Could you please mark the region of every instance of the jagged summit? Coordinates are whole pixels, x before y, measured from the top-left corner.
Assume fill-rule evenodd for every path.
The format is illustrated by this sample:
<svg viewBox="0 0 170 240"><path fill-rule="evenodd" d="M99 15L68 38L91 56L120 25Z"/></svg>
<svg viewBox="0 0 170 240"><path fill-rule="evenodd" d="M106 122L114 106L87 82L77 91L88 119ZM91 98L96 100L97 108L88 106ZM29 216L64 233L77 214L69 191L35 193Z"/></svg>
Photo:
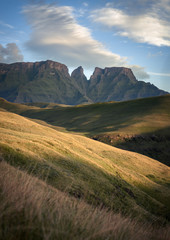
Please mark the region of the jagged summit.
<svg viewBox="0 0 170 240"><path fill-rule="evenodd" d="M84 75L84 70L82 66L80 66L72 72L71 77L74 77L72 78L79 76L81 77L86 75Z"/></svg>
<svg viewBox="0 0 170 240"><path fill-rule="evenodd" d="M93 73L90 78L90 79L93 78L97 77L98 75L102 75L104 71L105 70L98 67L95 67L95 69Z"/></svg>
<svg viewBox="0 0 170 240"><path fill-rule="evenodd" d="M22 103L29 102L51 102L74 105L78 104L95 102L116 101L128 100L138 98L163 95L168 93L148 83L137 81L131 69L123 67L107 67L103 69L96 67L89 81L87 79L81 66L74 70L70 76L66 65L49 60L45 61L37 62L20 62L9 64L0 64L0 97L12 102L18 102Z"/></svg>
<svg viewBox="0 0 170 240"><path fill-rule="evenodd" d="M84 74L84 68L83 70L82 66L79 67L72 72L71 76L77 83L79 87L81 92L86 96L87 96L87 92L88 82L86 76Z"/></svg>

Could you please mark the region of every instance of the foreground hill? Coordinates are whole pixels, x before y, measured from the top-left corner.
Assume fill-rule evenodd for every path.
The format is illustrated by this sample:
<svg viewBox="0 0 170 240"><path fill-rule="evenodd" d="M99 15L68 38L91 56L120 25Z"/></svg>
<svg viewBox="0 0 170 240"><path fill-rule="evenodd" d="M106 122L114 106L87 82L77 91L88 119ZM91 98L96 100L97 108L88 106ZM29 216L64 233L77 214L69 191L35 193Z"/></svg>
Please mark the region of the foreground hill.
<svg viewBox="0 0 170 240"><path fill-rule="evenodd" d="M83 72L83 68L79 67L72 72L71 76L69 75L67 66L63 64L48 60L46 61L31 63L26 63L0 64L0 97L12 102L24 103L31 102L52 102L61 104L78 105L76 104L114 101L120 101L153 96L158 96L166 94L168 93L159 89L153 85L137 80L130 69L122 67L115 67L102 69L97 67L88 81Z"/></svg>
<svg viewBox="0 0 170 240"><path fill-rule="evenodd" d="M31 104L35 106L29 106L18 104L10 103L2 99L0 101L0 108L8 110L34 119L38 119L64 130L80 133L100 141L102 141L121 148L141 153L158 160L170 166L170 95L155 97L123 102L118 102L102 103L87 105L81 105L73 107L45 103Z"/></svg>
<svg viewBox="0 0 170 240"><path fill-rule="evenodd" d="M16 114L5 111L0 111L0 150L1 160L3 159L10 164L26 171L45 180L49 184L58 189L64 191L93 205L106 207L115 212L120 212L125 215L130 215L139 219L161 222L168 218L169 214L170 191L169 186L170 176L168 167L152 159L142 155L118 149L102 143L77 135L58 131L51 128L43 126Z"/></svg>
<svg viewBox="0 0 170 240"><path fill-rule="evenodd" d="M22 171L17 169L2 161L0 164L0 190L1 194L0 201L0 239L6 240L15 239L19 240L30 239L34 240L51 239L59 239L66 240L70 239L79 240L103 240L107 239L122 240L128 239L139 240L168 240L169 228L167 227L158 227L154 228L148 222L147 224L139 223L131 219L104 209L95 208L85 203L84 201L75 199L70 197L66 194L52 187L46 183Z"/></svg>

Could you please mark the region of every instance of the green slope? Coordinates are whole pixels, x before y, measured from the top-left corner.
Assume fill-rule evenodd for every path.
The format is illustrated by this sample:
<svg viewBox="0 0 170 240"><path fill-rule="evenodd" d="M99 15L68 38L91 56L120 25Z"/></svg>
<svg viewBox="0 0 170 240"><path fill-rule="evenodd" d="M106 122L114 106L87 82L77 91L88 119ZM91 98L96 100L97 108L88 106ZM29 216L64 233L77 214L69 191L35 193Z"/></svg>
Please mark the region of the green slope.
<svg viewBox="0 0 170 240"><path fill-rule="evenodd" d="M168 127L169 129L170 111L170 95L165 96L157 97L121 102L100 103L87 105L80 105L72 107L68 106L54 105L51 108L49 104L46 108L30 106L21 105L9 103L1 98L0 107L16 113L21 114L28 117L36 119L40 119L54 125L63 127L70 131L81 132L88 135L92 135L96 133L111 132L119 132L135 134L143 134L152 133L158 131L163 131L164 134L169 134Z"/></svg>
<svg viewBox="0 0 170 240"><path fill-rule="evenodd" d="M78 198L81 198L90 204L103 206L126 215L137 216L142 219L162 221L168 218L170 208L169 204L170 200L170 191L169 187L170 181L169 168L166 166L154 160L139 154L121 150L85 137L73 134L60 132L48 127L43 126L25 118L10 112L0 111L0 151L1 157L14 166L18 166L34 175L46 180L49 184Z"/></svg>
<svg viewBox="0 0 170 240"><path fill-rule="evenodd" d="M87 105L80 105L72 107L70 106L64 106L52 104L35 104L35 106L27 106L14 104L1 100L0 105L1 108L35 119L39 119L65 130L80 133L106 143L125 149L141 153L158 160L170 166L170 95L165 96L155 97L123 102L118 102L102 103Z"/></svg>

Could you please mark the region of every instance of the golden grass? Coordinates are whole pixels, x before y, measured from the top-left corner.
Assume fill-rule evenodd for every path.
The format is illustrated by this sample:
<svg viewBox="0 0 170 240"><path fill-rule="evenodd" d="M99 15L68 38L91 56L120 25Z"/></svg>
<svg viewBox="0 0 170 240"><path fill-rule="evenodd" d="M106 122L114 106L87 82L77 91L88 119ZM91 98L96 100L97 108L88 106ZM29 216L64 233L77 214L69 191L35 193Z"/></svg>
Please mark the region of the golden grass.
<svg viewBox="0 0 170 240"><path fill-rule="evenodd" d="M129 218L125 218L118 214L114 214L104 209L94 208L79 200L67 196L66 194L59 191L36 178L29 175L9 165L3 161L1 156L0 169L0 239L7 240L37 240L41 239L48 240L69 240L102 240L106 239L123 240L169 240L170 228L159 228L155 229L147 224L140 224L140 225Z"/></svg>
<svg viewBox="0 0 170 240"><path fill-rule="evenodd" d="M155 215L165 217L169 202L170 196L170 191L167 184L170 180L169 169L168 167L152 159L139 154L118 149L96 141L78 135L60 132L48 127L40 125L28 119L12 113L6 112L0 112L0 150L6 160L15 166L18 166L29 169L30 165L35 165L33 174L47 176L49 173L48 183L61 190L67 189L68 192L77 197L83 197L87 202L101 204L115 210L126 212L131 212L135 214L149 215L155 217ZM155 176L152 179L147 176Z"/></svg>

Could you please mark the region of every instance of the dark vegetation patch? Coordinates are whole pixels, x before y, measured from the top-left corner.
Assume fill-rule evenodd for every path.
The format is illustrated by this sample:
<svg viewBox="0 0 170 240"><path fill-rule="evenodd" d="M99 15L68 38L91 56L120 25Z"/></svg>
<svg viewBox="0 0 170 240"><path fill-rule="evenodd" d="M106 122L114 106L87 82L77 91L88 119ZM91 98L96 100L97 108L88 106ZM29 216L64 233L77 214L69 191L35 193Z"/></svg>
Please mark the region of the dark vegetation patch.
<svg viewBox="0 0 170 240"><path fill-rule="evenodd" d="M139 153L147 156L157 160L168 166L170 166L170 136L164 136L152 134L153 135L124 135L116 134L118 135L112 134L103 134L99 135L96 135L91 138L105 143L122 149L131 151Z"/></svg>

